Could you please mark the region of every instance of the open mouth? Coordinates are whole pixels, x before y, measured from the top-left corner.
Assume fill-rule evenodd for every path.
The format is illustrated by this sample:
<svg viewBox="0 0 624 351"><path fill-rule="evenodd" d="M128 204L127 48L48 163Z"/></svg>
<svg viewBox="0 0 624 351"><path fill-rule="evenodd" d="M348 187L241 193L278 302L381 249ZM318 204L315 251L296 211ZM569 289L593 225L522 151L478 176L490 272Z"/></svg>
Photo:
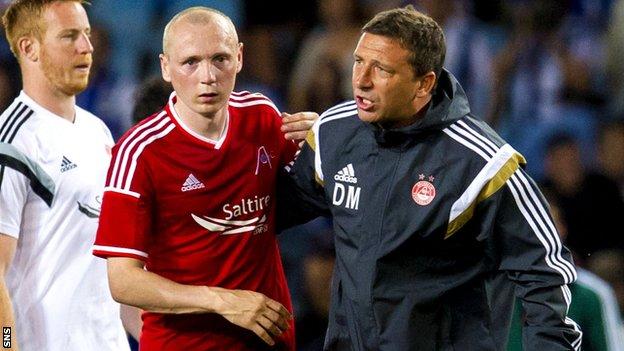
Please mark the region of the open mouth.
<svg viewBox="0 0 624 351"><path fill-rule="evenodd" d="M356 103L359 109L366 111L371 111L374 106L372 101L361 96L356 96Z"/></svg>

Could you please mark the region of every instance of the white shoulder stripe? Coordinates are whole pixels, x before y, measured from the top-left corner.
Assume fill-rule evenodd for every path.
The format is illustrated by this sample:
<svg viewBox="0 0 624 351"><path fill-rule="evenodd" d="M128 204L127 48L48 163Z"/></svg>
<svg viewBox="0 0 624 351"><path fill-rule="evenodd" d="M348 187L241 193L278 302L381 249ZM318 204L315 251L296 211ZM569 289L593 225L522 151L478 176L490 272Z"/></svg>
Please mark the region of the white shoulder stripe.
<svg viewBox="0 0 624 351"><path fill-rule="evenodd" d="M231 100L228 102L230 106L241 108L241 107L245 107L259 105L265 105L269 106L273 108L277 114L282 114L279 110L270 100L266 99L260 99L258 100L243 100L247 102L239 102Z"/></svg>
<svg viewBox="0 0 624 351"><path fill-rule="evenodd" d="M518 170L516 173L518 177L524 186L525 191L528 192L532 202L527 203L530 208L534 207L533 213L536 218L541 221L543 220L548 228L543 228L543 229L550 241L554 239L554 245L555 251L552 253L556 262L560 262L564 267L568 269L572 276L573 281L577 279L576 271L573 265L562 257L561 251L563 246L553 221L552 220L547 209L542 204L534 188L530 183L527 177L522 170Z"/></svg>
<svg viewBox="0 0 624 351"><path fill-rule="evenodd" d="M322 170L322 164L319 137L320 126L325 123L334 120L349 117L357 114L357 106L354 101L350 101L334 106L321 115L320 117L315 123L312 128L314 135L316 148L315 151L315 169L317 176L320 181L324 181L324 176Z"/></svg>
<svg viewBox="0 0 624 351"><path fill-rule="evenodd" d="M230 95L230 99L240 101L248 100L254 98L262 98L268 100L270 100L266 96L260 93L251 93L248 91L243 91L245 92L238 93L232 92Z"/></svg>
<svg viewBox="0 0 624 351"><path fill-rule="evenodd" d="M479 133L478 133L468 125L468 124L461 120L458 120L456 123L457 126L461 126L462 128L482 141L488 146L489 146L491 150L496 150L497 146L490 140L484 136Z"/></svg>
<svg viewBox="0 0 624 351"><path fill-rule="evenodd" d="M110 246L94 245L92 247L93 251L101 251L113 253L119 253L132 254L148 258L148 254L142 251L137 250L133 249Z"/></svg>
<svg viewBox="0 0 624 351"><path fill-rule="evenodd" d="M143 151L147 145L151 144L152 142L165 136L171 132L175 128L175 124L170 123L165 129L143 141L138 147L136 151L132 156L132 160L130 166L123 189L129 192L132 181L137 165L139 156Z"/></svg>
<svg viewBox="0 0 624 351"><path fill-rule="evenodd" d="M325 116L331 115L336 113L339 112L344 111L348 109L357 108L357 106L353 100L352 100L345 102L332 107L327 110L323 113L322 112L321 118Z"/></svg>
<svg viewBox="0 0 624 351"><path fill-rule="evenodd" d="M564 259L561 254L562 246L558 235L551 220L532 187L524 175L522 170L517 170L507 183L513 195L517 205L535 234L546 250L545 258L547 265L563 276L565 283L572 283L576 278L576 272L571 263ZM491 151L498 152L499 148L484 137L482 138L476 136L480 134L465 123L460 127L453 125L451 127L444 129L444 132L456 141L469 148L489 162L495 154Z"/></svg>
<svg viewBox="0 0 624 351"><path fill-rule="evenodd" d="M125 153L129 143L130 143L136 138L138 134L156 124L166 118L166 112L162 111L159 115L150 121L138 127L123 141L118 150L115 157L115 162L113 166L112 172L109 185L115 184L115 181L119 172L121 166L121 162Z"/></svg>
<svg viewBox="0 0 624 351"><path fill-rule="evenodd" d="M443 130L443 132L448 135L456 141L468 148L472 150L484 159L488 161L491 156L487 154L483 150L479 148L473 143L467 140L448 128L447 128Z"/></svg>
<svg viewBox="0 0 624 351"><path fill-rule="evenodd" d="M142 142L147 136L164 128L169 125L173 125L173 123L168 117L160 119L160 122L147 128L143 128L138 135L131 139L130 138L126 139L122 145L125 149L120 149L117 155L116 166L119 161L120 165L119 168L112 171L117 171L118 176L116 179L111 176L111 185L118 188L124 188L123 184L126 178L126 171L130 158L135 151L136 145Z"/></svg>
<svg viewBox="0 0 624 351"><path fill-rule="evenodd" d="M231 92L230 96L233 95L237 96L241 97L239 96L249 95L252 93L247 90L244 90L239 92L233 91Z"/></svg>
<svg viewBox="0 0 624 351"><path fill-rule="evenodd" d="M572 283L576 278L576 272L572 265L561 257L561 243L557 234L549 230L548 227L555 227L548 216L545 220L540 218L535 207L530 201L527 192L522 186L518 175L521 171L517 171L507 182L518 207L531 228L538 239L546 249L545 259L548 265L562 275L566 284ZM539 202L537 206L543 208Z"/></svg>
<svg viewBox="0 0 624 351"><path fill-rule="evenodd" d="M319 118L319 126L322 124L335 120L353 116L355 115L357 116L357 107L346 110L346 111L330 115L327 115L321 118Z"/></svg>

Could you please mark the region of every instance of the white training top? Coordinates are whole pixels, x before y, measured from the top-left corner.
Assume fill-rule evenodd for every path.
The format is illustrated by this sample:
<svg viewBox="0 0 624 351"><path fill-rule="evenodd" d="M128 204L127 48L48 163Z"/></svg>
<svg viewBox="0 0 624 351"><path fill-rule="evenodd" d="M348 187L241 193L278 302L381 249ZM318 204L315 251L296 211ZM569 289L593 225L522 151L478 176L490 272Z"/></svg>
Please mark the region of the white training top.
<svg viewBox="0 0 624 351"><path fill-rule="evenodd" d="M0 117L0 232L18 239L16 253L7 274L7 286L12 299L16 322L15 335L21 350L69 351L74 350L130 350L119 316L119 305L111 298L106 273L106 261L92 256L91 249L95 238L102 195L113 142L110 132L102 121L77 106L74 124L45 109L22 92Z"/></svg>

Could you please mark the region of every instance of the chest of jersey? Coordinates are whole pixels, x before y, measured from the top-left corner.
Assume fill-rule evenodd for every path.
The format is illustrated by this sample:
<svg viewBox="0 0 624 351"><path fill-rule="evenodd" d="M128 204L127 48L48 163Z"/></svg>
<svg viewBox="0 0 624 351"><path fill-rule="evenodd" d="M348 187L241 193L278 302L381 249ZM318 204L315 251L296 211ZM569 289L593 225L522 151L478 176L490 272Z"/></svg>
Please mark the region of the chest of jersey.
<svg viewBox="0 0 624 351"><path fill-rule="evenodd" d="M280 157L283 141L277 137L275 125L255 121L253 126L242 125L248 121L231 116L226 137L217 147L202 140L193 139L178 126L142 154L144 164L137 167L149 175L141 179L149 183L148 198L143 199L150 221L147 248L149 255L147 269L179 282L188 283L216 284L224 287L241 286L241 279L260 267L275 267L276 258L265 254L277 250L274 233L275 185L277 174L282 165ZM248 288L262 286L260 279L250 279ZM240 276L231 272L243 272Z"/></svg>
<svg viewBox="0 0 624 351"><path fill-rule="evenodd" d="M54 133L40 134L37 140L39 153L39 161L41 166L54 182L54 198L52 206L72 206L83 215L89 218L98 218L100 210L102 193L105 181L107 165L110 161L111 154L112 140L106 135L102 129L83 125L68 125L60 127L56 126ZM56 121L57 124L67 123L64 121Z"/></svg>
<svg viewBox="0 0 624 351"><path fill-rule="evenodd" d="M280 166L274 153L271 159L272 145L260 145L249 142L244 142L217 150L179 147L185 155L166 154L161 156L162 163L169 165L157 171L155 178L156 192L156 202L159 207L159 213L175 217L185 214L207 215L225 220L247 220L262 214L271 206L276 173L272 168Z"/></svg>
<svg viewBox="0 0 624 351"><path fill-rule="evenodd" d="M232 120L226 140L217 148L189 139L181 133L173 132L160 148L161 152L154 158L151 167L159 167L151 171L155 197L152 202L156 206L155 211L159 214L156 225L160 227L169 227L178 225L182 222L201 231L213 232L222 235L250 233L259 234L267 231L275 200L274 196L275 182L280 164L280 140L267 131L241 127L238 120Z"/></svg>

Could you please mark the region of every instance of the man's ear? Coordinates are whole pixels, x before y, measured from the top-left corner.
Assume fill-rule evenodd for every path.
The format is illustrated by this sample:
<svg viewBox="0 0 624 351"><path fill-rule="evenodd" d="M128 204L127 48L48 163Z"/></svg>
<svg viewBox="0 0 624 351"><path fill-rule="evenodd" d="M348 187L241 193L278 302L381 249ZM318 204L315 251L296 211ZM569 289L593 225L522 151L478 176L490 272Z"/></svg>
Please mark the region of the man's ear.
<svg viewBox="0 0 624 351"><path fill-rule="evenodd" d="M159 56L161 68L161 72L162 76L165 81L170 83L171 81L170 73L169 69L170 69L169 65L169 61L168 57L164 54L160 54Z"/></svg>
<svg viewBox="0 0 624 351"><path fill-rule="evenodd" d="M430 71L420 78L420 85L417 91L417 92L416 96L421 98L426 96L429 94L431 94L437 80L437 76L436 75L433 71Z"/></svg>
<svg viewBox="0 0 624 351"><path fill-rule="evenodd" d="M239 73L241 70L243 66L243 43L239 43L238 54L237 52L238 60L238 64L236 72Z"/></svg>
<svg viewBox="0 0 624 351"><path fill-rule="evenodd" d="M25 36L18 39L17 44L18 56L24 59L32 62L36 62L39 60L40 50L40 45L39 41L35 39L31 36Z"/></svg>

